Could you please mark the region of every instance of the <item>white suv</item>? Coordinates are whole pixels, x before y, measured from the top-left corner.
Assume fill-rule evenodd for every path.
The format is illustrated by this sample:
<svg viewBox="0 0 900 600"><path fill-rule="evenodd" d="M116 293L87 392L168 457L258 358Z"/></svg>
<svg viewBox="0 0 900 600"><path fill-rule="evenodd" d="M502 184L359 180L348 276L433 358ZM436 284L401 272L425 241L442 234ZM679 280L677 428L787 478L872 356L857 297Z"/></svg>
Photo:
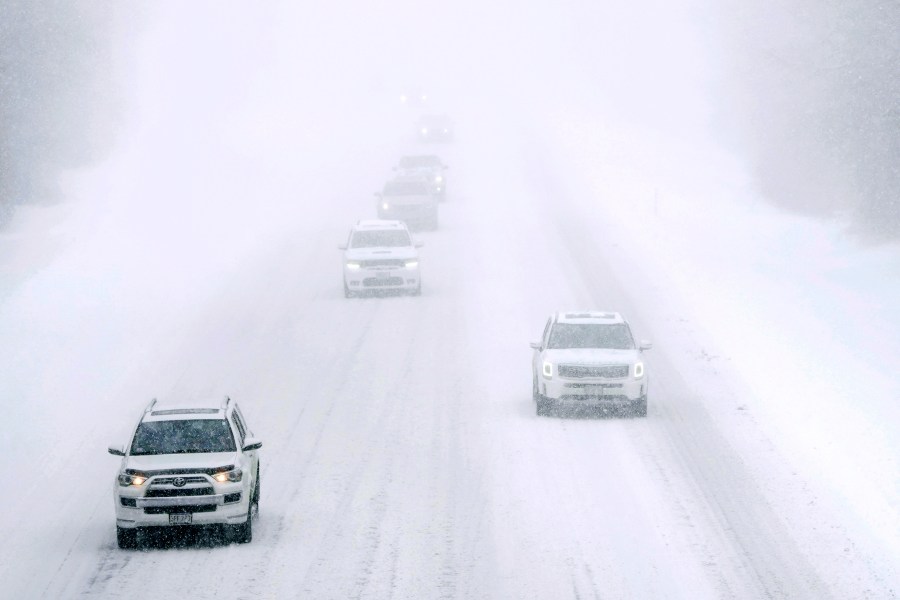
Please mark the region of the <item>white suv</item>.
<svg viewBox="0 0 900 600"><path fill-rule="evenodd" d="M533 349L533 395L538 416L545 414L555 407L570 409L586 408L601 409L614 408L625 409L632 414L643 417L647 414L648 377L642 354L653 346L647 340L635 345L629 325L620 314L611 312L560 312L548 318L541 341L530 344Z"/></svg>
<svg viewBox="0 0 900 600"><path fill-rule="evenodd" d="M347 243L339 247L344 250L343 265L344 295L348 298L367 291L386 290L404 291L414 295L421 294L421 284L418 249L423 245L419 242L413 242L405 224L401 221L379 220L364 220L357 223L350 233Z"/></svg>
<svg viewBox="0 0 900 600"><path fill-rule="evenodd" d="M238 407L229 397L219 402L200 402L187 405L160 405L154 400L146 407L127 445L110 445L109 453L123 458L113 486L113 497L116 515L117 542L120 548L137 547L139 527L160 527L198 525L224 525L236 542L246 543L252 540L252 514L258 511L260 488L258 449L263 445L247 427Z"/></svg>

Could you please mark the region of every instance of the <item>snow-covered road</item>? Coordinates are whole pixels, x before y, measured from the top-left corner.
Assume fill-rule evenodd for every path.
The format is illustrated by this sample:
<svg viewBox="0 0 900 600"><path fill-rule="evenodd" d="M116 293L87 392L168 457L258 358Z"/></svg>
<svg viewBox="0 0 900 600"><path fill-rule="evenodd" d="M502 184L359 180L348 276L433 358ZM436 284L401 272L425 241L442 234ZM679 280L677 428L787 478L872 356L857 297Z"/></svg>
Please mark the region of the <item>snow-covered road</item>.
<svg viewBox="0 0 900 600"><path fill-rule="evenodd" d="M439 149L451 166L451 197L442 209L442 230L421 235L425 289L421 298L392 297L345 300L340 291L338 250L353 214L369 217L365 183L313 222L297 212L266 242L234 259L201 303L153 323L157 347L138 348L99 319L100 331L77 329L71 322L103 310L104 292L82 290L86 300L72 308L51 294L72 284L62 258L12 291L3 311L4 338L22 342L6 351L28 404L5 403L12 431L4 434L4 452L16 458L4 502L3 535L15 541L0 550L5 597L387 597L812 598L891 597L896 560L879 556L875 540L845 538L861 547L822 547L835 537L807 530L808 522L794 519L816 500L771 448L754 420L737 424L706 408L721 393L740 405L740 393L720 376L698 390L709 361L695 358L696 372L684 374L683 342L652 329L653 283L636 271L624 276L605 250L604 224L581 213L565 174L531 145L491 129ZM202 537L128 553L115 548L110 486L117 462L103 451L130 423L150 394L168 397L227 393L240 402L256 434L264 440L261 511L250 546L235 546ZM630 316L639 337L653 339L651 412L646 420L537 418L530 399L529 345L551 310L584 307L614 308ZM64 364L101 371L100 358L122 374L91 375L82 392L61 396L58 387L80 381L77 372L46 370ZM58 312L59 323L34 321L12 328L17 312L41 299ZM103 352L81 357L65 332L88 337ZM841 526L840 514L828 514L823 530ZM40 387L56 390L41 399Z"/></svg>

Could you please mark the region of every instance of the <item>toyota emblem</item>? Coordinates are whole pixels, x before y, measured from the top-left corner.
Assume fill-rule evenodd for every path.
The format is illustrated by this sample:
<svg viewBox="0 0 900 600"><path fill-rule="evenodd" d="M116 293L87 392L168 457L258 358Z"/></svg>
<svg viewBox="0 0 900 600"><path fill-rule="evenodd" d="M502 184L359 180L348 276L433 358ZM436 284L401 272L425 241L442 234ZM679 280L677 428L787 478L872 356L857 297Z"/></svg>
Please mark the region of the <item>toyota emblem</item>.
<svg viewBox="0 0 900 600"><path fill-rule="evenodd" d="M183 477L176 477L173 481L173 485L176 487L183 487L186 483L186 479Z"/></svg>

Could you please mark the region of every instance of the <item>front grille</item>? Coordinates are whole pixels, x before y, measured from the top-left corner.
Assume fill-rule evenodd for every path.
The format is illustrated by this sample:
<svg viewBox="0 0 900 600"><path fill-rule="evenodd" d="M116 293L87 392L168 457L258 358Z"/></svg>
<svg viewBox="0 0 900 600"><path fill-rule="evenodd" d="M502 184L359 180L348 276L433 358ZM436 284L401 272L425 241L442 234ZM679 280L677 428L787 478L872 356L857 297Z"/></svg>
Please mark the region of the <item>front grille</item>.
<svg viewBox="0 0 900 600"><path fill-rule="evenodd" d="M596 366L584 365L559 365L558 372L560 377L577 378L621 378L627 376L629 369L628 365L600 365Z"/></svg>
<svg viewBox="0 0 900 600"><path fill-rule="evenodd" d="M393 268L401 268L405 267L405 260L401 259L371 259L360 261L361 267L366 268L388 267Z"/></svg>
<svg viewBox="0 0 900 600"><path fill-rule="evenodd" d="M152 485L174 485L175 479L183 479L183 485L188 484L206 484L209 482L206 478L198 476L194 476L190 477L183 477L179 478L173 477L157 477L152 481Z"/></svg>
<svg viewBox="0 0 900 600"><path fill-rule="evenodd" d="M145 496L149 498L156 497L172 497L195 496L213 495L214 491L212 487L205 487L179 488L152 488L148 490Z"/></svg>
<svg viewBox="0 0 900 600"><path fill-rule="evenodd" d="M372 277L363 279L363 286L368 287L402 286L404 282L403 278L399 277L381 278L376 278Z"/></svg>
<svg viewBox="0 0 900 600"><path fill-rule="evenodd" d="M216 512L217 505L187 505L185 506L150 507L144 509L144 513L155 515L159 514L182 513Z"/></svg>

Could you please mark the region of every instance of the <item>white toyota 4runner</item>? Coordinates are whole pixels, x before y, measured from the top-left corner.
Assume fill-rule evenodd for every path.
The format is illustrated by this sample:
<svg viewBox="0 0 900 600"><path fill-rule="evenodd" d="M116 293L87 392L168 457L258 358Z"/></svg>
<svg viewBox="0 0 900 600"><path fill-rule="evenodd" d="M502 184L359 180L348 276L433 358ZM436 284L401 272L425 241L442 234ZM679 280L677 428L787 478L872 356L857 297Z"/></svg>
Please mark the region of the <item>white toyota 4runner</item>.
<svg viewBox="0 0 900 600"><path fill-rule="evenodd" d="M612 312L560 312L548 318L541 341L530 344L534 351L532 360L533 392L537 415L542 415L554 408L574 410L585 408L605 410L613 408L624 409L635 416L644 417L647 413L648 375L642 353L653 346L646 339L636 345L628 324L620 314Z"/></svg>
<svg viewBox="0 0 900 600"><path fill-rule="evenodd" d="M252 515L259 510L260 485L258 449L263 445L247 427L238 407L230 398L216 402L197 402L187 405L162 405L153 400L144 411L127 445L110 445L109 453L123 458L113 486L113 497L116 515L117 542L120 548L137 547L139 527L180 527L192 525L224 525L232 539L242 544L252 540Z"/></svg>

